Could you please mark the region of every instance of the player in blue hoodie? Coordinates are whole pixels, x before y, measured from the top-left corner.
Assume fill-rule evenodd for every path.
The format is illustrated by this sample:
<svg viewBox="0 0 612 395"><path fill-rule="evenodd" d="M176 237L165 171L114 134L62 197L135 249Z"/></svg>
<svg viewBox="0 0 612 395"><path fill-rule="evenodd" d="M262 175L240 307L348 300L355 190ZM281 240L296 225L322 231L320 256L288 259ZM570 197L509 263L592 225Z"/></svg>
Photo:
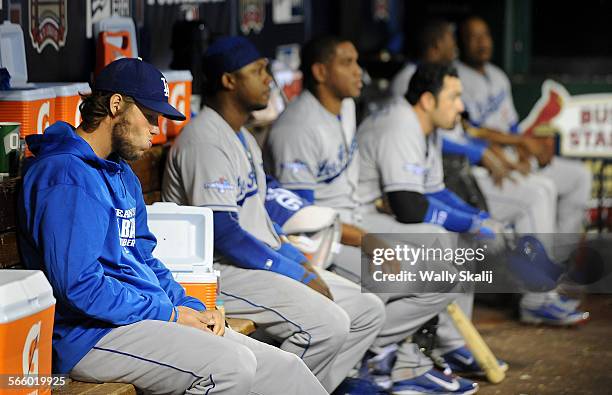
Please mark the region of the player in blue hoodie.
<svg viewBox="0 0 612 395"><path fill-rule="evenodd" d="M139 181L125 161L137 159L150 147L152 138L159 133L157 122L159 114L177 121L186 117L168 104L168 85L162 74L151 65L139 59L122 59L109 64L97 77L91 95L85 96L80 107L84 122L76 129L62 121L54 124L41 135L28 136L27 143L35 156L24 176L23 192L19 200L19 240L24 262L28 268L43 270L52 286L57 300L53 341L53 372L66 374L83 381L107 381L131 383L146 392L161 393L228 394L264 393L269 394L324 394L324 390L298 357L225 329L221 315L198 300L188 296L163 264L151 255L157 241L147 226L147 215Z"/></svg>

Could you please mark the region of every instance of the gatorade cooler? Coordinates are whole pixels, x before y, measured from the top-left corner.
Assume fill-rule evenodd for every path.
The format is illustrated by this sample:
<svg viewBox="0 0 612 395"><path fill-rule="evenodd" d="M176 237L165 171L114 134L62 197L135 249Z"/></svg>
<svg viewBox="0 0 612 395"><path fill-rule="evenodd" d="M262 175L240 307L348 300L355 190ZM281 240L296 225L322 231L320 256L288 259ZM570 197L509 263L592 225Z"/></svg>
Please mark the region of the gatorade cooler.
<svg viewBox="0 0 612 395"><path fill-rule="evenodd" d="M55 105L56 95L54 89L50 88L36 88L32 89L14 89L7 91L0 91L0 121L5 122L17 122L21 123L21 128L20 137L25 138L25 136L33 134L42 134L45 129L55 121ZM30 155L29 150L26 150L26 155Z"/></svg>
<svg viewBox="0 0 612 395"><path fill-rule="evenodd" d="M118 59L127 57L131 57L132 50L129 32L125 31L120 31L116 32L101 32L98 37L96 61L96 75L108 64Z"/></svg>
<svg viewBox="0 0 612 395"><path fill-rule="evenodd" d="M169 103L186 116L186 121L174 121L163 118L160 128L162 133L169 137L174 137L178 135L182 129L191 118L191 103L192 83L193 78L190 70L167 70L162 72L167 80L169 91Z"/></svg>
<svg viewBox="0 0 612 395"><path fill-rule="evenodd" d="M218 273L213 270L213 214L211 209L202 207L179 206L174 203L156 203L147 207L149 229L157 237L157 246L152 254L168 267L176 280L184 287L188 295L199 299L210 309L214 308L217 293Z"/></svg>
<svg viewBox="0 0 612 395"><path fill-rule="evenodd" d="M0 25L0 65L7 68L11 76L10 84L13 89L6 91L0 91L0 122L19 122L21 126L21 137L32 134L42 134L45 128L55 121L55 91L47 87L39 87L31 83L27 83L28 78L23 33L20 25L6 21ZM26 155L30 155L29 150L26 150Z"/></svg>
<svg viewBox="0 0 612 395"><path fill-rule="evenodd" d="M0 373L4 378L8 375L13 376L37 375L46 376L51 375L52 343L52 338L55 304L52 288L41 271L29 270L1 270L0 275ZM33 392L32 387L21 390L11 390L6 392L13 394L29 394ZM50 388L42 390L38 388L38 394L51 394Z"/></svg>
<svg viewBox="0 0 612 395"><path fill-rule="evenodd" d="M79 108L80 103L82 102L80 94L91 94L91 89L88 83L84 82L80 83L52 83L35 83L36 87L43 87L52 88L56 94L55 105L55 120L67 122L75 127L78 127L82 120Z"/></svg>
<svg viewBox="0 0 612 395"><path fill-rule="evenodd" d="M125 57L130 57L134 58L138 57L138 53L135 24L132 18L128 17L111 16L103 19L93 25L94 35L97 39L96 74L107 64L117 59Z"/></svg>

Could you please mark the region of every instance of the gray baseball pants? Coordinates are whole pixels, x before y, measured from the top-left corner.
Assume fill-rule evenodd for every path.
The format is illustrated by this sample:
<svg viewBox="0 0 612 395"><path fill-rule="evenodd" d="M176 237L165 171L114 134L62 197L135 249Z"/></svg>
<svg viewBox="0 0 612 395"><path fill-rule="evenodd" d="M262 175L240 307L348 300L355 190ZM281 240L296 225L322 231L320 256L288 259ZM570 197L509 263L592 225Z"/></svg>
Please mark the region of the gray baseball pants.
<svg viewBox="0 0 612 395"><path fill-rule="evenodd" d="M446 305L457 300L467 316L471 316L473 300L473 294L441 293L414 293L408 292L404 294L377 294L386 304L386 319L385 324L373 346L385 346L398 343L397 360L393 368L392 377L394 381L415 377L425 373L433 367L433 362L421 352L415 344L410 341L410 337L424 324L435 316L440 315L438 331L439 344L436 352L442 354L458 348L466 344L446 312ZM353 212L339 210L342 222L352 224L372 233L414 233L415 246L428 245L432 234L441 234L440 242L450 244L441 246L444 248L452 247L457 243L452 240L453 235L439 226L428 224L403 224L398 222L391 216L377 212L373 206L363 206ZM344 246L334 261L342 269L352 273L352 277L360 278L361 268L361 252L359 248ZM418 241L420 234L427 240Z"/></svg>
<svg viewBox="0 0 612 395"><path fill-rule="evenodd" d="M99 341L95 346L71 371L70 376L75 379L90 382L112 382L133 383L141 392L155 394L201 394L212 395L279 394L299 394L306 395L327 393L301 360L296 356L227 329L222 337L180 324L153 320L147 320L114 329Z"/></svg>
<svg viewBox="0 0 612 395"><path fill-rule="evenodd" d="M278 343L281 349L299 356L319 380L326 390L331 392L337 387L360 360L371 345L385 322L385 308L380 299L370 294L362 294L359 286L333 273L319 269L319 274L329 287L334 298L333 302L305 285L287 277L268 271L243 269L229 264L220 263L216 265L221 271L221 292L227 314L239 318L249 319L254 321L264 336Z"/></svg>

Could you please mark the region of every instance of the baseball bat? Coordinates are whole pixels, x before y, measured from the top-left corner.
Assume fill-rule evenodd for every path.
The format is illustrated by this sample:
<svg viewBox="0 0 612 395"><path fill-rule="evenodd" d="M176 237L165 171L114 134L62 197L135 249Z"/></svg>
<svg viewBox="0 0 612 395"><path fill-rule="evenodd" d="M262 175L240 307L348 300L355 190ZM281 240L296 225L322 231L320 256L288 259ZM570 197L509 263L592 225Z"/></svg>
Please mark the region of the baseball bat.
<svg viewBox="0 0 612 395"><path fill-rule="evenodd" d="M454 323L456 327L463 337L467 346L472 353L476 361L485 373L488 380L493 383L498 383L504 380L505 376L505 372L500 369L497 359L471 322L471 321L464 313L458 304L454 302L447 306L447 311Z"/></svg>

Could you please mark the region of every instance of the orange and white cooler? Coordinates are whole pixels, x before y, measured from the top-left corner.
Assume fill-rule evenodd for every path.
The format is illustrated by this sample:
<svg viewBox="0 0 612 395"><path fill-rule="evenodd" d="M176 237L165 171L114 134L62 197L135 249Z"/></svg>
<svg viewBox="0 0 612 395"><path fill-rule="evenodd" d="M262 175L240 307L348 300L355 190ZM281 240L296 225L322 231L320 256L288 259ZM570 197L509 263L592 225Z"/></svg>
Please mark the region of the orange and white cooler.
<svg viewBox="0 0 612 395"><path fill-rule="evenodd" d="M33 134L42 134L45 129L55 121L55 109L56 95L54 89L50 88L34 88L32 89L14 89L6 91L0 91L0 121L5 122L19 122L21 125L20 137L25 138L25 136Z"/></svg>
<svg viewBox="0 0 612 395"><path fill-rule="evenodd" d="M0 373L3 377L32 375L47 376L51 375L52 343L55 303L51 286L41 271L29 270L0 270ZM51 393L50 389L38 389L38 391L28 388L6 390L9 394Z"/></svg>
<svg viewBox="0 0 612 395"><path fill-rule="evenodd" d="M213 214L211 209L203 207L181 206L171 203L157 203L147 206L148 226L157 239L157 246L153 252L154 256L162 262L172 273L176 281L184 287L188 295L200 299L210 309L215 307L218 279L218 272L213 270Z"/></svg>
<svg viewBox="0 0 612 395"><path fill-rule="evenodd" d="M35 83L36 87L52 88L56 94L55 105L55 120L67 122L75 127L78 127L82 120L79 108L80 103L82 102L80 94L91 94L91 89L88 83L84 82L68 83L52 82L50 83Z"/></svg>
<svg viewBox="0 0 612 395"><path fill-rule="evenodd" d="M162 72L168 82L169 92L169 103L186 116L186 121L174 121L163 118L162 122L160 125L161 132L170 138L178 135L183 127L187 124L191 117L191 106L192 82L193 78L190 70L167 70Z"/></svg>

